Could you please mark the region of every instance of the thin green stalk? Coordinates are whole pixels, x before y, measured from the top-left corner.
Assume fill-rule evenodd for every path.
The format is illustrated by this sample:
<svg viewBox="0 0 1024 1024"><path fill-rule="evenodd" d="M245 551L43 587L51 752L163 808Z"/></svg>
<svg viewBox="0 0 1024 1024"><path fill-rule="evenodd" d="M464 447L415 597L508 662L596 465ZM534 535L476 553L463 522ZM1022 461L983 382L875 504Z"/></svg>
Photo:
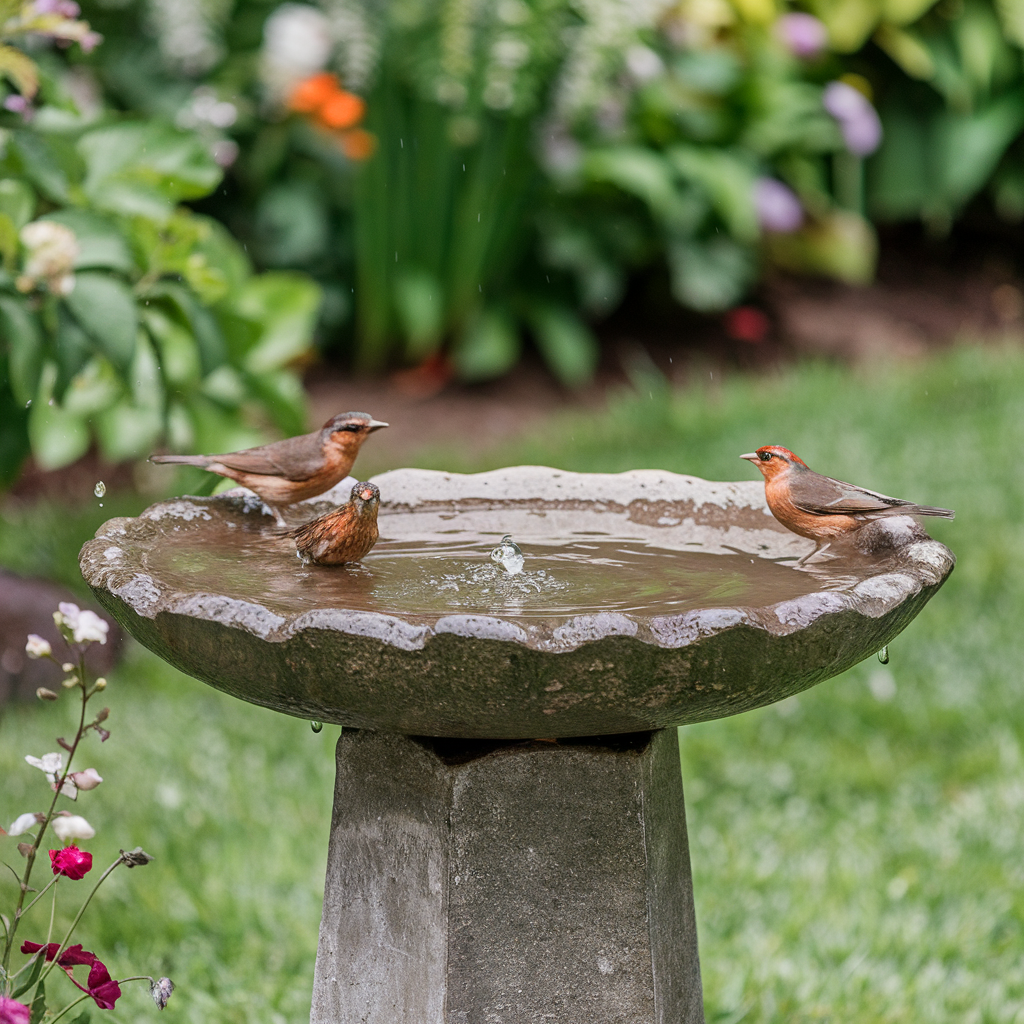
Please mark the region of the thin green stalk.
<svg viewBox="0 0 1024 1024"><path fill-rule="evenodd" d="M81 1002L90 997L88 991L74 1000L58 1012L56 1016L51 1019L47 1024L53 1024Z"/></svg>
<svg viewBox="0 0 1024 1024"><path fill-rule="evenodd" d="M50 888L56 885L61 876L55 874L43 889L39 891L35 898L23 909L23 916L26 916L32 908L46 893Z"/></svg>
<svg viewBox="0 0 1024 1024"><path fill-rule="evenodd" d="M59 946L53 959L41 974L39 981L43 982L56 965L60 955L65 949L71 936L96 892L106 879L124 860L120 854L117 859L111 864L97 881L80 908Z"/></svg>
<svg viewBox="0 0 1024 1024"><path fill-rule="evenodd" d="M53 818L57 802L70 771L75 752L84 734L86 706L90 696L85 686L85 661L84 652L80 652L78 659L78 678L82 693L79 725L67 761L63 774L57 782L53 798L45 819L27 856L26 868L20 885L18 899L6 943L2 965L5 976L9 976L10 960L18 926L24 913L23 907L36 856L46 830Z"/></svg>

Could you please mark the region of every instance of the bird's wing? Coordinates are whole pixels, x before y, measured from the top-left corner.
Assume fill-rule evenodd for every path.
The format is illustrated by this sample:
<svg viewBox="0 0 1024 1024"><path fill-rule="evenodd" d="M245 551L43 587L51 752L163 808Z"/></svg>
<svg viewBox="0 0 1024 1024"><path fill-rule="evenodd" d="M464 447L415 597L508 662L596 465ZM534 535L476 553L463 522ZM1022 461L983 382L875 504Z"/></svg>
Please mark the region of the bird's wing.
<svg viewBox="0 0 1024 1024"><path fill-rule="evenodd" d="M876 513L910 504L902 500L893 498L812 472L793 474L790 484L790 496L795 506L803 511L818 515L839 514L853 515Z"/></svg>
<svg viewBox="0 0 1024 1024"><path fill-rule="evenodd" d="M259 447L216 456L215 460L228 468L245 473L279 477L294 481L307 480L322 469L324 460L319 432L286 439Z"/></svg>

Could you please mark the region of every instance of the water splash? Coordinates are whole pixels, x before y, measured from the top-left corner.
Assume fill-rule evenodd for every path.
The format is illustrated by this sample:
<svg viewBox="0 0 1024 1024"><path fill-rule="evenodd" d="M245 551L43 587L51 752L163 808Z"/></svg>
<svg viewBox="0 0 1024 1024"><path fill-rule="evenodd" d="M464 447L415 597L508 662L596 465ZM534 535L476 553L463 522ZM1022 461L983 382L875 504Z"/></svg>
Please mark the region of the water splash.
<svg viewBox="0 0 1024 1024"><path fill-rule="evenodd" d="M310 724L312 732L318 734L323 730L323 723L318 721L311 721Z"/></svg>
<svg viewBox="0 0 1024 1024"><path fill-rule="evenodd" d="M103 498L106 492L106 484L101 480L96 483L94 487L94 495L99 498Z"/></svg>
<svg viewBox="0 0 1024 1024"><path fill-rule="evenodd" d="M877 657L879 662L884 665L889 663L888 645L884 645L877 653Z"/></svg>
<svg viewBox="0 0 1024 1024"><path fill-rule="evenodd" d="M509 575L517 575L523 572L524 557L520 549L509 534L503 536L500 544L491 551L490 557L493 562L502 566Z"/></svg>

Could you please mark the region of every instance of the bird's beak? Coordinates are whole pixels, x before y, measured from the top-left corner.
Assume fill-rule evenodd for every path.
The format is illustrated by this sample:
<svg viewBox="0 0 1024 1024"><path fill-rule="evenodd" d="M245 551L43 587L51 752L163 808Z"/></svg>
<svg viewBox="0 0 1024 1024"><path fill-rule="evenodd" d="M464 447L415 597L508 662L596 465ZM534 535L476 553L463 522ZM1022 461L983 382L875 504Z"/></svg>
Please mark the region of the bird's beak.
<svg viewBox="0 0 1024 1024"><path fill-rule="evenodd" d="M758 455L755 453L748 453L738 456L742 459L750 461L755 463L760 461Z"/></svg>
<svg viewBox="0 0 1024 1024"><path fill-rule="evenodd" d="M387 422L371 419L368 429L368 432L373 432L381 428L384 428L390 426Z"/></svg>

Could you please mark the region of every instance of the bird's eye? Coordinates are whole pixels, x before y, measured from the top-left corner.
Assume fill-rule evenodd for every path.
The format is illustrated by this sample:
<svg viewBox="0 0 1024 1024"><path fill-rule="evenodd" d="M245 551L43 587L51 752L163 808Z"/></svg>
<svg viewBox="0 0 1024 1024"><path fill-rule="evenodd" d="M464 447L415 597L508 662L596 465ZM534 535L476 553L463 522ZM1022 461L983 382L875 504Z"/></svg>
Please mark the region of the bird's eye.
<svg viewBox="0 0 1024 1024"><path fill-rule="evenodd" d="M767 451L761 451L757 453L760 460L765 462L769 461L772 457L772 453Z"/></svg>
<svg viewBox="0 0 1024 1024"><path fill-rule="evenodd" d="M335 432L349 431L350 432L357 432L363 428L360 424L348 423L335 428Z"/></svg>

